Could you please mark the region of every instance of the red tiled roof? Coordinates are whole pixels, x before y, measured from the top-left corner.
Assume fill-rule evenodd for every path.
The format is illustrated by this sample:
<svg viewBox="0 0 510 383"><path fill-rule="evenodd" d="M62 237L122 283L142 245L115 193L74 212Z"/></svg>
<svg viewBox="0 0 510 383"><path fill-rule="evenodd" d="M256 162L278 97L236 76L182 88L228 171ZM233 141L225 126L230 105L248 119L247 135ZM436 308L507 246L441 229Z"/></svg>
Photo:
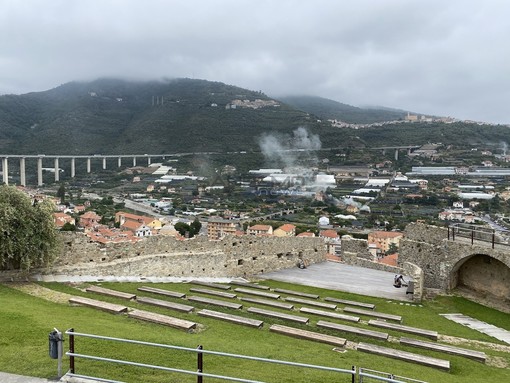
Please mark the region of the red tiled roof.
<svg viewBox="0 0 510 383"><path fill-rule="evenodd" d="M324 230L320 231L319 235L320 237L333 238L337 238L339 237L338 233L334 230L330 229L326 230Z"/></svg>
<svg viewBox="0 0 510 383"><path fill-rule="evenodd" d="M299 234L295 237L315 237L315 234L312 232L303 232Z"/></svg>
<svg viewBox="0 0 510 383"><path fill-rule="evenodd" d="M398 257L398 253L395 253L384 257L377 262L384 264L391 266L397 266Z"/></svg>
<svg viewBox="0 0 510 383"><path fill-rule="evenodd" d="M255 225L248 228L250 230L265 231L269 231L271 228L271 226L267 225Z"/></svg>
<svg viewBox="0 0 510 383"><path fill-rule="evenodd" d="M293 232L291 231L295 230L296 226L291 224L285 224L277 228L280 230L282 230L286 232Z"/></svg>
<svg viewBox="0 0 510 383"><path fill-rule="evenodd" d="M385 231L375 231L370 233L367 235L377 238L390 238L403 237L403 233L399 232Z"/></svg>

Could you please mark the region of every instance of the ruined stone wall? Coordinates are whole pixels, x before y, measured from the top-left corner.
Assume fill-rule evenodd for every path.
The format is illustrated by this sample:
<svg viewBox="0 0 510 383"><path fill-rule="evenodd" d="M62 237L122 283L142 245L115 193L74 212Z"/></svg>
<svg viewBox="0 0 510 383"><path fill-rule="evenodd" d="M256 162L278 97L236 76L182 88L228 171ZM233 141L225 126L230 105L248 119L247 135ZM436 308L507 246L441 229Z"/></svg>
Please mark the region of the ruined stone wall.
<svg viewBox="0 0 510 383"><path fill-rule="evenodd" d="M392 272L397 274L402 272L402 268L387 265L376 262L373 260L373 256L368 249L368 241L363 239L357 239L347 236L342 237L341 250L342 248L341 257L345 263L350 265L364 267L372 269Z"/></svg>
<svg viewBox="0 0 510 383"><path fill-rule="evenodd" d="M89 241L88 237L78 233L66 233L63 253L46 273L65 273L71 275L163 276L190 277L194 276L225 277L247 276L296 266L299 258L310 264L325 261L326 257L326 247L322 238L308 238L288 237L284 238L245 236L240 237L228 236L219 241L208 241L204 236L182 241L172 237L160 236L149 237L134 244L110 244L104 245Z"/></svg>
<svg viewBox="0 0 510 383"><path fill-rule="evenodd" d="M405 238L408 239L420 242L426 242L432 244L440 244L443 240L448 238L448 229L443 227L428 225L420 223L411 223L406 226L405 231Z"/></svg>

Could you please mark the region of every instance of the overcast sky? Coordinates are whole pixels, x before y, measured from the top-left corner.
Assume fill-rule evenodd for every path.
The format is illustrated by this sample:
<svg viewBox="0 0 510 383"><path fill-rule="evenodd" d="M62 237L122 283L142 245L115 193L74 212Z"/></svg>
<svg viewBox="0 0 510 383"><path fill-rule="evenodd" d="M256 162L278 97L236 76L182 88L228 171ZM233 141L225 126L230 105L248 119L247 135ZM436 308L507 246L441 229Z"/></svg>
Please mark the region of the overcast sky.
<svg viewBox="0 0 510 383"><path fill-rule="evenodd" d="M357 106L380 105L423 113L500 123L510 123L510 0L300 0L133 0L0 0L0 94L47 90L72 80L91 80L101 77L148 79L187 77L218 81L263 92L274 97L291 94L320 96Z"/></svg>

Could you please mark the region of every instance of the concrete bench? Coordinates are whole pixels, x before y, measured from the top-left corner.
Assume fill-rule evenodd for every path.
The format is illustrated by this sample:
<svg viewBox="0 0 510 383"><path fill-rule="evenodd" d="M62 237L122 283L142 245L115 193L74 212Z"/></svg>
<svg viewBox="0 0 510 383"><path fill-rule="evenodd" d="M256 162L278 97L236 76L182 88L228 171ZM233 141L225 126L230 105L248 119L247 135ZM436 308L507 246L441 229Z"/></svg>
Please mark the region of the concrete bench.
<svg viewBox="0 0 510 383"><path fill-rule="evenodd" d="M432 342L418 340L410 338L400 337L400 344L417 347L419 348L437 351L445 353L464 357L472 359L480 362L485 363L488 356L483 352L461 348L448 345L440 344Z"/></svg>
<svg viewBox="0 0 510 383"><path fill-rule="evenodd" d="M280 295L267 292L260 291L243 288L235 288L234 291L238 293L241 293L253 295L263 297L265 298L278 299L280 298Z"/></svg>
<svg viewBox="0 0 510 383"><path fill-rule="evenodd" d="M253 307L249 307L247 311L251 313L267 316L275 318L287 320L303 324L307 324L310 320L308 318L279 312L262 309Z"/></svg>
<svg viewBox="0 0 510 383"><path fill-rule="evenodd" d="M137 302L151 305L168 309L176 311L188 313L192 311L195 308L192 306L186 305L153 298L147 297L138 297Z"/></svg>
<svg viewBox="0 0 510 383"><path fill-rule="evenodd" d="M238 281L231 281L230 284L244 287L256 289L265 290L270 290L270 287L268 286L260 285L253 283L244 282Z"/></svg>
<svg viewBox="0 0 510 383"><path fill-rule="evenodd" d="M342 314L335 312L324 311L311 308L303 307L300 310L300 312L322 316L324 316L336 319L344 320L352 322L359 322L360 318L358 317Z"/></svg>
<svg viewBox="0 0 510 383"><path fill-rule="evenodd" d="M402 360L426 366L431 367L437 368L441 370L448 371L450 370L450 362L447 360L439 359L421 355L408 352L385 347L379 346L363 343L358 343L357 350L373 354L390 357L390 358L395 359Z"/></svg>
<svg viewBox="0 0 510 383"><path fill-rule="evenodd" d="M290 302L303 304L317 307L329 309L334 310L338 307L337 306L333 304L323 302L307 300L299 298L291 297L287 297L286 296L285 301Z"/></svg>
<svg viewBox="0 0 510 383"><path fill-rule="evenodd" d="M357 314L362 315L370 316L382 319L391 320L395 321L400 322L402 321L402 317L400 316L373 311L354 308L348 307L346 307L342 310L345 312Z"/></svg>
<svg viewBox="0 0 510 383"><path fill-rule="evenodd" d="M178 329L186 331L190 331L196 327L196 323L189 321L147 311L139 310L134 310L128 313L128 317L132 318L151 322L164 325Z"/></svg>
<svg viewBox="0 0 510 383"><path fill-rule="evenodd" d="M427 330L414 327L407 326L399 324L389 323L384 321L374 320L369 320L368 324L377 327L381 328L388 329L409 333L414 335L418 335L434 340L438 340L438 335L437 331Z"/></svg>
<svg viewBox="0 0 510 383"><path fill-rule="evenodd" d="M91 286L84 289L88 292L91 292L103 295L108 296L124 299L131 300L136 298L136 295L134 294L122 292L97 286Z"/></svg>
<svg viewBox="0 0 510 383"><path fill-rule="evenodd" d="M207 289L195 288L190 288L190 292L205 294L227 298L232 299L237 297L237 295L236 294L228 293L223 291L219 291Z"/></svg>
<svg viewBox="0 0 510 383"><path fill-rule="evenodd" d="M199 280L194 280L189 283L191 283L197 285L199 285L212 288L223 290L229 290L232 288L228 285L224 285L206 282L198 281Z"/></svg>
<svg viewBox="0 0 510 383"><path fill-rule="evenodd" d="M269 306L283 309L292 310L294 307L294 305L287 303L277 301L254 298L246 297L241 297L240 300L244 302L256 303L257 304Z"/></svg>
<svg viewBox="0 0 510 383"><path fill-rule="evenodd" d="M349 326L340 324L323 321L318 321L316 326L330 329L344 332L352 334L365 336L381 340L387 340L389 336L388 334L377 331L368 330L358 327Z"/></svg>
<svg viewBox="0 0 510 383"><path fill-rule="evenodd" d="M127 311L129 309L125 306L119 305L101 301L87 298L83 297L71 297L68 301L72 304L76 304L94 308L109 312L116 314L119 314Z"/></svg>
<svg viewBox="0 0 510 383"><path fill-rule="evenodd" d="M282 289L276 288L278 289L274 289L274 292L297 296L306 298L315 299L319 299L319 295L306 293L301 292L292 290Z"/></svg>
<svg viewBox="0 0 510 383"><path fill-rule="evenodd" d="M221 307L234 309L238 310L242 308L242 304L213 299L202 297L195 296L191 296L187 298L190 301L210 305Z"/></svg>
<svg viewBox="0 0 510 383"><path fill-rule="evenodd" d="M151 293L165 296L175 298L185 298L186 294L178 292L170 291L169 290L150 287L142 286L144 287L140 287L137 289L138 291L147 292Z"/></svg>
<svg viewBox="0 0 510 383"><path fill-rule="evenodd" d="M349 306L353 306L360 307L368 309L375 309L375 305L373 304L366 303L349 300L342 299L329 297L327 297L323 299L326 301L332 302L339 303Z"/></svg>
<svg viewBox="0 0 510 383"><path fill-rule="evenodd" d="M262 327L264 322L259 320L252 319L230 314L218 312L210 310L202 309L197 314L202 316L221 320L237 324L245 325L246 326L258 328Z"/></svg>
<svg viewBox="0 0 510 383"><path fill-rule="evenodd" d="M341 347L345 346L346 339L329 335L314 332L290 327L281 325L274 324L270 326L270 331L289 336L297 338L315 341L328 344L335 346Z"/></svg>

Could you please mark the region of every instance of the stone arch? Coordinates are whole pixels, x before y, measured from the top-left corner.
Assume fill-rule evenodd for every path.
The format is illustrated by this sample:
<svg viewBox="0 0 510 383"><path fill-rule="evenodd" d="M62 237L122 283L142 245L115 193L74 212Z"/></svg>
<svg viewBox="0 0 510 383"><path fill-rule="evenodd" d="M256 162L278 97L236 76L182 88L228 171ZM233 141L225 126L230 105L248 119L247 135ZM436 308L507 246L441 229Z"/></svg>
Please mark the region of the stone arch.
<svg viewBox="0 0 510 383"><path fill-rule="evenodd" d="M510 267L503 262L487 254L478 253L467 256L458 261L453 268L450 274L449 288L464 287L479 293L488 294L496 298L510 301Z"/></svg>

